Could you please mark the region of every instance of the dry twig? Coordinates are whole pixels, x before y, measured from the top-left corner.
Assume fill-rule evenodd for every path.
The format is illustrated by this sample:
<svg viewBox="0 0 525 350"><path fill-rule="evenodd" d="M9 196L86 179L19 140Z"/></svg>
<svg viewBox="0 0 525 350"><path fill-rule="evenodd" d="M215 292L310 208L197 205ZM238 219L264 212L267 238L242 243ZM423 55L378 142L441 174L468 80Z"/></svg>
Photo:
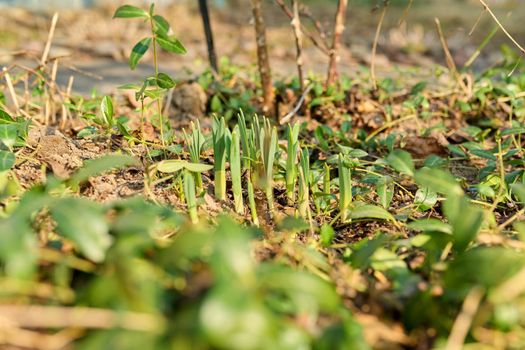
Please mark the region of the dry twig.
<svg viewBox="0 0 525 350"><path fill-rule="evenodd" d="M333 36L332 46L329 53L329 63L327 77L325 85L327 87L333 84L337 76L337 64L340 58L339 56L339 52L342 34L345 28L345 18L348 0L339 0L336 14L335 19L334 31Z"/></svg>
<svg viewBox="0 0 525 350"><path fill-rule="evenodd" d="M253 16L255 24L256 43L257 47L258 66L263 93L263 97L264 103L263 110L266 114L271 110L274 102L274 94L271 76L266 36L266 28L261 7L261 0L251 0Z"/></svg>

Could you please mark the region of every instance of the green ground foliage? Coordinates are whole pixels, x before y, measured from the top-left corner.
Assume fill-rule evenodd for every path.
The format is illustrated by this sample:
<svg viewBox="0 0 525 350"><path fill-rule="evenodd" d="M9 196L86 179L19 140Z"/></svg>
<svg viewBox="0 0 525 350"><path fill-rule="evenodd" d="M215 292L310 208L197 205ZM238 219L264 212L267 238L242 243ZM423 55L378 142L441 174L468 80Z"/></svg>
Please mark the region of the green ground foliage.
<svg viewBox="0 0 525 350"><path fill-rule="evenodd" d="M6 96L2 96L0 117L0 334L16 345L21 327L45 331L45 339L65 339L77 349L393 349L412 348L525 349L525 168L524 157L525 79L518 56L505 48L501 64L477 75L461 71L455 75L439 66L424 80L405 67L401 72L407 79L380 78L377 91L371 88L367 68L326 88L320 78L311 74L303 113L282 126L275 119L257 116L260 100L254 71L222 61L219 75L206 70L196 79L209 96L206 119L187 124L184 131L162 115L162 99L178 82L161 72L125 89L135 89L138 106L127 115L118 113L122 99L95 95L88 99L72 96L62 103L70 114L88 124L67 138L108 145L97 157L90 157L66 176L60 176L45 162L38 162L39 146L29 142L31 131L39 127L23 114L9 112ZM187 49L169 33L169 23L153 12L125 6L115 16L151 20L151 35L133 47L129 66L135 67L146 50L156 48L180 54ZM142 195L110 200L86 197L95 179L110 174L118 177L131 170L139 180ZM44 68L32 81L32 107L41 106L51 93ZM286 107L286 95L302 96L297 79L275 81L275 91ZM35 163L39 174L33 184L22 181L20 168ZM10 325L2 328L2 315L9 315ZM141 121L136 129L129 125L132 118ZM146 135L153 128L157 131L153 140Z"/></svg>

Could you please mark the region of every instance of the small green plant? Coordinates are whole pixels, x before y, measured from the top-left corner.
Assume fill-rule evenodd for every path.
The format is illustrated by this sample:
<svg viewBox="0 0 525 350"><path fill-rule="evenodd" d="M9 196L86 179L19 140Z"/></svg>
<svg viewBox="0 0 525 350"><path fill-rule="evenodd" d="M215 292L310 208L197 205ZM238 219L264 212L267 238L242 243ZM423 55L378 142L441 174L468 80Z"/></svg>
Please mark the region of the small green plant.
<svg viewBox="0 0 525 350"><path fill-rule="evenodd" d="M175 36L170 34L170 25L166 19L160 15L154 13L154 3L152 3L148 11L129 5L124 5L118 8L112 18L137 18L145 20L149 25L151 36L141 39L133 48L129 60L129 65L131 69L135 69L139 61L152 46L153 50L153 61L155 73L155 77L146 78L142 86L137 92L136 97L144 103L144 99L146 96L154 99L157 106L157 116L159 120L160 137L163 148L165 148L165 136L164 132L165 124L162 108L162 97L165 92L175 86L175 82L166 74L159 71L157 45L164 50L171 53L180 54L186 54L186 49ZM145 90L150 87L154 87L154 90Z"/></svg>
<svg viewBox="0 0 525 350"><path fill-rule="evenodd" d="M196 193L196 189L194 175L189 170L185 169L183 173L183 182L184 196L186 200L187 207L190 219L194 224L198 223L199 219L198 218L197 204Z"/></svg>
<svg viewBox="0 0 525 350"><path fill-rule="evenodd" d="M297 172L297 159L298 141L300 126L299 122L292 126L288 125L287 130L287 153L285 173L286 193L288 200L289 204L293 204L295 200L295 194L296 192L295 187L297 180L298 173Z"/></svg>
<svg viewBox="0 0 525 350"><path fill-rule="evenodd" d="M243 112L241 109L238 115L238 124L242 148L243 168L246 173L246 178L248 199L252 221L255 226L259 226L259 221L257 213L255 198L254 180L255 180L256 173L253 166L257 156L253 131L247 128L246 120Z"/></svg>
<svg viewBox="0 0 525 350"><path fill-rule="evenodd" d="M244 214L244 206L242 192L242 186L241 157L240 144L239 133L239 129L237 125L232 132L231 140L230 154L229 159L231 176L232 184L232 190L234 198L235 211L239 214Z"/></svg>
<svg viewBox="0 0 525 350"><path fill-rule="evenodd" d="M188 135L184 129L183 131L186 143L190 157L190 161L193 163L200 163L200 159L203 147L206 141L204 136L201 130L199 121L197 119L196 124L191 121L191 135ZM195 179L196 188L198 193L202 192L203 188L202 177L200 173L194 173Z"/></svg>
<svg viewBox="0 0 525 350"><path fill-rule="evenodd" d="M277 131L276 127L272 127L268 118L263 118L262 123L261 124L258 117L254 115L253 130L255 147L258 161L256 166L257 176L260 186L264 189L268 203L269 212L273 215L274 209L273 186L273 169L278 142Z"/></svg>
<svg viewBox="0 0 525 350"><path fill-rule="evenodd" d="M303 218L308 219L310 216L310 198L309 194L310 188L309 189L310 179L310 169L309 152L307 148L300 150L299 182L298 191L298 209L299 215Z"/></svg>
<svg viewBox="0 0 525 350"><path fill-rule="evenodd" d="M226 159L231 140L230 132L226 125L224 118L213 117L212 135L214 155L214 173L215 195L218 200L226 200Z"/></svg>
<svg viewBox="0 0 525 350"><path fill-rule="evenodd" d="M346 163L343 155L339 154L338 160L339 178L339 202L340 218L342 222L348 222L350 219L350 205L352 201L352 190L351 173L350 169Z"/></svg>

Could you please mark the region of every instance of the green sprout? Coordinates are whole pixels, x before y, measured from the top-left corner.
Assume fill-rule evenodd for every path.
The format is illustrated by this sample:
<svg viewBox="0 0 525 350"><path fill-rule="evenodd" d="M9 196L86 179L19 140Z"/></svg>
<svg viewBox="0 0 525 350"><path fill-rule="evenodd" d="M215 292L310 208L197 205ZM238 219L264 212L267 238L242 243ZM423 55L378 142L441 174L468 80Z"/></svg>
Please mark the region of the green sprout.
<svg viewBox="0 0 525 350"><path fill-rule="evenodd" d="M295 200L295 187L297 180L298 173L297 172L297 167L296 163L297 159L298 137L299 137L300 124L296 123L292 128L289 124L287 130L287 149L286 170L285 174L286 192L289 204L292 205Z"/></svg>
<svg viewBox="0 0 525 350"><path fill-rule="evenodd" d="M194 175L189 170L185 169L183 174L183 184L184 194L186 201L187 206L190 219L194 224L198 223L199 219L198 218L197 204L196 195L196 189Z"/></svg>
<svg viewBox="0 0 525 350"><path fill-rule="evenodd" d="M310 165L308 148L303 148L300 154L299 179L298 194L298 212L300 216L307 219L310 215L309 201L310 201L309 193Z"/></svg>
<svg viewBox="0 0 525 350"><path fill-rule="evenodd" d="M339 185L340 197L339 201L340 217L342 222L347 222L350 218L350 205L352 201L352 190L351 173L350 169L345 162L343 155L339 153L339 160L338 164L339 168Z"/></svg>
<svg viewBox="0 0 525 350"><path fill-rule="evenodd" d="M195 125L192 121L191 124L191 128L192 132L191 135L187 135L186 131L183 130L186 143L190 157L190 161L193 163L199 163L202 151L203 146L205 143L205 138L201 131L200 124L198 120L197 120ZM200 173L194 173L196 187L198 193L201 193L203 189L202 177Z"/></svg>
<svg viewBox="0 0 525 350"><path fill-rule="evenodd" d="M247 128L247 126L244 114L241 110L238 116L238 124L243 154L243 160L242 165L247 175L247 189L248 199L252 221L255 226L259 225L255 199L254 182L255 170L254 172L252 166L256 158L255 143L253 131Z"/></svg>
<svg viewBox="0 0 525 350"><path fill-rule="evenodd" d="M220 118L214 117L212 128L212 133L214 156L214 165L215 195L218 200L226 200L226 157L231 139L230 132L226 125L224 118Z"/></svg>
<svg viewBox="0 0 525 350"><path fill-rule="evenodd" d="M230 161L230 168L232 184L232 188L234 199L235 211L239 214L244 214L244 207L242 193L242 187L241 180L242 176L241 167L241 157L240 148L239 129L237 125L232 133L231 139L230 156L229 163Z"/></svg>
<svg viewBox="0 0 525 350"><path fill-rule="evenodd" d="M178 54L184 54L187 52L185 48L179 40L175 36L170 34L170 25L166 19L160 15L154 13L154 3L152 3L148 11L129 5L124 5L118 8L112 18L137 18L144 19L149 24L150 30L150 36L140 40L133 48L129 58L129 65L132 70L135 69L139 61L152 46L153 50L153 61L155 73L155 77L146 78L142 87L137 93L137 100L143 101L145 96L153 98L156 102L160 128L160 136L163 147L165 147L164 120L162 109L162 97L164 92L175 86L175 82L167 74L159 72L157 45L162 49L168 52ZM145 89L152 86L157 87L157 90L147 90Z"/></svg>

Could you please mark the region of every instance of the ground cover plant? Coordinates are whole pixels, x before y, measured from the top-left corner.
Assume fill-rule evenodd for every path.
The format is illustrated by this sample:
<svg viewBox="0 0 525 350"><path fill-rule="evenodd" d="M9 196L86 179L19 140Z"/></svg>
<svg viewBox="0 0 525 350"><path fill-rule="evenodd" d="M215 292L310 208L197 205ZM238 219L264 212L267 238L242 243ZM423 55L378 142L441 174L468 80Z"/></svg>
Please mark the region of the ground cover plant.
<svg viewBox="0 0 525 350"><path fill-rule="evenodd" d="M113 20L141 20L149 35L130 47L129 66L133 70L151 49L155 75L120 87L122 94L85 97L61 89L54 80L58 62L45 51L34 70L18 64L3 70L0 94L0 345L10 349L519 349L525 348L525 170L524 155L525 81L520 54L506 45L500 64L479 73L457 67L448 54L446 38L442 38L447 67L436 65L431 76L420 78L413 67L398 68L405 79L375 76L373 64L350 75L336 69L347 1L338 1L331 41L300 22L309 14L300 1L275 1L291 17L297 50L297 77L272 78L266 44L264 20L260 1L252 0L258 58L258 68L235 66L223 59L197 75L194 80L207 93L205 118L169 118L172 89L183 82L161 71L157 60L161 49L175 55L192 50L152 5L147 10L127 4L116 9ZM328 75L303 74L303 36L327 54ZM496 16L482 0L482 14ZM46 47L51 46L55 15Z"/></svg>

